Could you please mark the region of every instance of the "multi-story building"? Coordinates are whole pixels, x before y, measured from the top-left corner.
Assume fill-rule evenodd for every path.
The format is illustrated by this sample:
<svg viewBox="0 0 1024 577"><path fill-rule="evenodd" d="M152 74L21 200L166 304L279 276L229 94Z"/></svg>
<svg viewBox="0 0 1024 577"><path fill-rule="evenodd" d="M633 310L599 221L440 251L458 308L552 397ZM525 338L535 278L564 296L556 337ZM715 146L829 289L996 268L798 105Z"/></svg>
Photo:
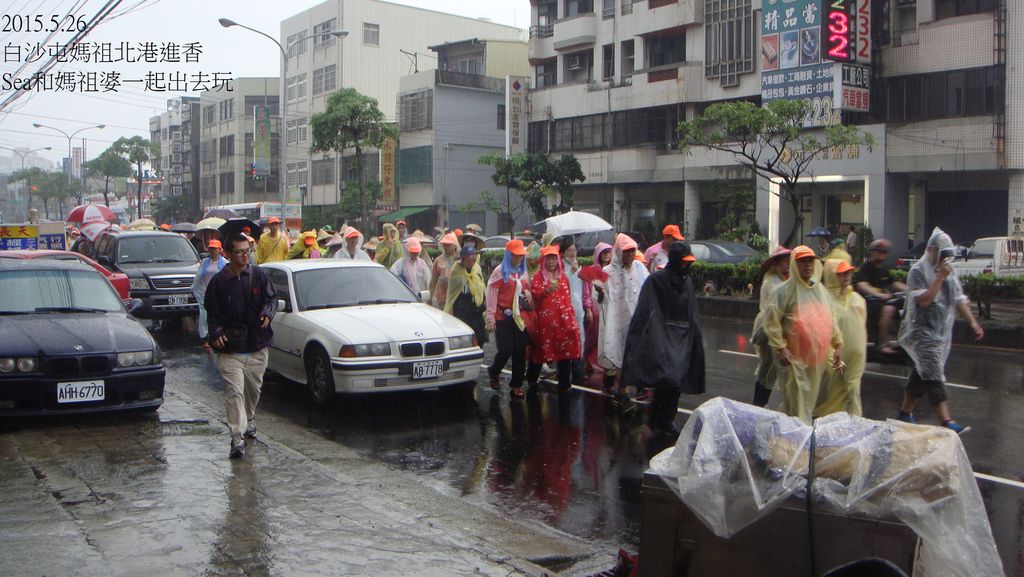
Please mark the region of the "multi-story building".
<svg viewBox="0 0 1024 577"><path fill-rule="evenodd" d="M529 142L531 151L577 154L588 180L573 193L577 208L602 214L620 228L654 232L667 222L679 222L692 237L718 218L716 191L720 182L738 182L756 190L756 211L752 214L777 242L797 217L771 194L773 183L756 179L728 154L696 150L679 153L675 128L679 121L693 118L712 102L743 99L761 103L763 81L778 67L778 45L761 30L781 14L798 26L808 4L820 15L826 4L817 0L800 0L798 13L784 14L793 3L777 0L539 0L533 3L529 51L535 79L530 96ZM1015 118L1024 95L1024 84L1007 73L1024 62L1024 40L1012 34L1024 28L1024 5L1004 0L859 0L856 5L872 82L869 112L844 112L844 122L857 124L875 137L875 146L835 151L811 165L799 218L805 232L814 226L870 225L876 237L923 239L933 225L947 227L955 238L968 241L979 236L1018 231L1024 214L1024 132ZM814 49L807 56L820 63Z"/></svg>
<svg viewBox="0 0 1024 577"><path fill-rule="evenodd" d="M337 155L310 155L309 118L325 109L327 96L339 89L349 87L376 99L386 118L392 121L396 120L396 102L400 77L416 72L436 68L436 58L429 50L430 46L470 38L485 38L495 40L522 40L524 31L506 25L375 0L347 0L343 2L329 0L282 21L280 43L288 49L287 96L287 145L286 156L287 184L290 191L306 190L304 201L306 205L329 205L338 203L345 182L353 179L354 163L341 161ZM371 180L379 173L379 154L368 150L365 161ZM349 31L347 38L339 39L330 33L343 30Z"/></svg>
<svg viewBox="0 0 1024 577"><path fill-rule="evenodd" d="M279 157L279 79L271 77L238 78L233 81L233 91L206 92L201 95L199 106L201 113L199 156L201 202L203 207L266 201L277 202L279 198L278 177L280 170ZM270 176L253 175L254 149L254 136L260 128L254 123L255 114L263 107L269 108L270 128Z"/></svg>
<svg viewBox="0 0 1024 577"><path fill-rule="evenodd" d="M199 138L198 121L200 97L178 97L168 100L166 112L150 118L150 129L151 141L158 144L160 151L160 162L157 168L162 176L162 184L156 193L158 199L183 196L189 200L190 213L197 214L201 209L198 203L199 164L198 159Z"/></svg>
<svg viewBox="0 0 1024 577"><path fill-rule="evenodd" d="M526 42L471 39L430 47L437 56L437 69L424 71L401 78L397 102L399 133L396 183L401 191L401 209L384 218L388 220L406 219L413 228L432 230L435 226L462 227L470 223L478 223L488 231L498 231L497 214L485 211L481 198L482 191L489 191L497 198L504 198L505 189L498 190L491 179L491 171L478 162L482 155L504 152L506 120L505 87L507 76L528 76L530 71Z"/></svg>

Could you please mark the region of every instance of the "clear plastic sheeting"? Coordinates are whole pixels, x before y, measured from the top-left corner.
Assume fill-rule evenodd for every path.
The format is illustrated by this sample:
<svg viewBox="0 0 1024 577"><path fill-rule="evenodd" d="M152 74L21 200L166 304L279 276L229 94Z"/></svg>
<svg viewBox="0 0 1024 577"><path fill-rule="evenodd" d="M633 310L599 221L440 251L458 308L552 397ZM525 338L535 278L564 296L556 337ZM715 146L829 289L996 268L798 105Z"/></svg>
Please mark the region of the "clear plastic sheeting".
<svg viewBox="0 0 1024 577"><path fill-rule="evenodd" d="M814 422L815 452L813 491L813 508L834 513L900 519L922 539L921 555L914 575L992 577L1004 575L983 503L969 461L958 436L945 428L892 421L881 422L837 413ZM703 404L690 417L676 445L653 458L650 466L714 534L726 539L771 512L791 496L805 498L812 428L795 417L718 397Z"/></svg>

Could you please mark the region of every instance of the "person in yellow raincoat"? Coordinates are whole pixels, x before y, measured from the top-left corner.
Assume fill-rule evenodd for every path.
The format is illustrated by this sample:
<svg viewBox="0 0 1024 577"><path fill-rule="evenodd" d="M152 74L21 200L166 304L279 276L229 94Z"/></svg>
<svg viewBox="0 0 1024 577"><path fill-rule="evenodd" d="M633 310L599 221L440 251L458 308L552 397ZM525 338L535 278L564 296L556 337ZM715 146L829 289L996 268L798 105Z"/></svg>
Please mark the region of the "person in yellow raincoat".
<svg viewBox="0 0 1024 577"><path fill-rule="evenodd" d="M824 257L824 260L837 259L842 260L852 265L853 261L852 257L846 248L845 240L838 238L832 240L830 244L831 248L830 252Z"/></svg>
<svg viewBox="0 0 1024 577"><path fill-rule="evenodd" d="M268 221L268 231L261 235L257 245L257 256L256 263L261 264L284 260L288 258L290 248L288 238L280 231L281 223L280 218L276 217L271 217Z"/></svg>
<svg viewBox="0 0 1024 577"><path fill-rule="evenodd" d="M778 383L784 396L781 410L810 424L830 360L830 348L836 350L831 361L835 367L839 367L842 344L842 336L832 314L829 294L821 282L822 266L811 248L801 245L792 250L790 261L790 278L775 288L768 304L763 329L780 365Z"/></svg>
<svg viewBox="0 0 1024 577"><path fill-rule="evenodd" d="M378 243L376 252L375 261L390 270L393 264L405 256L405 252L399 239L399 233L397 228L390 223L383 224L383 234L384 238Z"/></svg>
<svg viewBox="0 0 1024 577"><path fill-rule="evenodd" d="M751 339L758 357L758 365L755 371L755 387L753 404L762 407L766 406L777 381L777 366L774 360L774 355L763 330L765 314L773 290L782 283L789 278L789 256L792 251L780 245L771 255L762 262L761 267L764 274L759 294L759 311L754 321Z"/></svg>
<svg viewBox="0 0 1024 577"><path fill-rule="evenodd" d="M295 242L289 252L288 259L302 259L321 258L327 251L317 244L317 233L313 231L307 231L302 234L297 242Z"/></svg>
<svg viewBox="0 0 1024 577"><path fill-rule="evenodd" d="M866 328L867 308L865 299L852 288L852 277L856 267L841 259L830 259L825 262L822 282L830 294L833 315L843 338L843 345L840 357L842 364L839 370L830 370L826 379L826 384L819 396L819 401L814 413L816 417L844 411L851 415L862 416L862 410L860 389L866 361L867 333Z"/></svg>

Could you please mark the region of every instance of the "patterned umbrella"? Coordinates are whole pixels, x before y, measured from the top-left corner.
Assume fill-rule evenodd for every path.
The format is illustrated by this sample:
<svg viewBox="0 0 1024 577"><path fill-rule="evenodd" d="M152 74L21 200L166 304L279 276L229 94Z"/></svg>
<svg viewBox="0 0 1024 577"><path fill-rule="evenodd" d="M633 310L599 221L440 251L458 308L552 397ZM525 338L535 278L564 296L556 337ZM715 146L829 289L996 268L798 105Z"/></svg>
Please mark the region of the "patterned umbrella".
<svg viewBox="0 0 1024 577"><path fill-rule="evenodd" d="M137 231L141 231L156 230L157 226L153 220L149 219L141 218L143 219L137 219L128 224L127 230Z"/></svg>
<svg viewBox="0 0 1024 577"><path fill-rule="evenodd" d="M226 220L236 218L240 218L241 214L232 209L218 207L210 210L204 215L204 219L211 218L220 218Z"/></svg>
<svg viewBox="0 0 1024 577"><path fill-rule="evenodd" d="M85 205L78 206L71 210L66 219L69 222L83 223L93 221L105 221L110 222L116 220L116 215L109 208L104 205L90 203Z"/></svg>
<svg viewBox="0 0 1024 577"><path fill-rule="evenodd" d="M217 230L226 222L225 219L214 217L210 217L199 221L196 225L197 231L206 230Z"/></svg>
<svg viewBox="0 0 1024 577"><path fill-rule="evenodd" d="M93 220L80 226L79 230L89 241L94 242L101 232L111 227L110 223L103 220Z"/></svg>

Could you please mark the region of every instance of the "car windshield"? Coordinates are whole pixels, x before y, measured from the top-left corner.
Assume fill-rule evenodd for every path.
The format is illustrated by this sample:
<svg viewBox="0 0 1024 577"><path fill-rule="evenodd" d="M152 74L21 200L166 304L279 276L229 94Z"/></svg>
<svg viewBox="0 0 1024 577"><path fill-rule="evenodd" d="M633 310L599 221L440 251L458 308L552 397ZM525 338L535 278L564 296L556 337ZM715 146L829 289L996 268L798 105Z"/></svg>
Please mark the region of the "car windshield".
<svg viewBox="0 0 1024 577"><path fill-rule="evenodd" d="M976 243L970 250L969 254L970 258L993 258L995 253L996 244L996 240L984 240Z"/></svg>
<svg viewBox="0 0 1024 577"><path fill-rule="evenodd" d="M183 263L192 264L199 261L194 249L184 237L174 234L155 236L127 237L120 240L117 247L117 263L122 264L157 263Z"/></svg>
<svg viewBox="0 0 1024 577"><path fill-rule="evenodd" d="M300 310L311 310L352 306L364 304L407 303L418 302L417 297L395 276L382 267L329 267L298 272L294 274L295 292Z"/></svg>
<svg viewBox="0 0 1024 577"><path fill-rule="evenodd" d="M0 293L0 314L20 314L42 312L116 312L124 310L120 299L106 279L96 271L90 270L9 270L0 272L0 286L5 287Z"/></svg>
<svg viewBox="0 0 1024 577"><path fill-rule="evenodd" d="M739 243L718 243L717 246L728 256L736 256L744 258L751 258L757 255L757 252L749 246Z"/></svg>
<svg viewBox="0 0 1024 577"><path fill-rule="evenodd" d="M484 241L485 248L499 248L503 249L510 240L506 237L491 237Z"/></svg>

